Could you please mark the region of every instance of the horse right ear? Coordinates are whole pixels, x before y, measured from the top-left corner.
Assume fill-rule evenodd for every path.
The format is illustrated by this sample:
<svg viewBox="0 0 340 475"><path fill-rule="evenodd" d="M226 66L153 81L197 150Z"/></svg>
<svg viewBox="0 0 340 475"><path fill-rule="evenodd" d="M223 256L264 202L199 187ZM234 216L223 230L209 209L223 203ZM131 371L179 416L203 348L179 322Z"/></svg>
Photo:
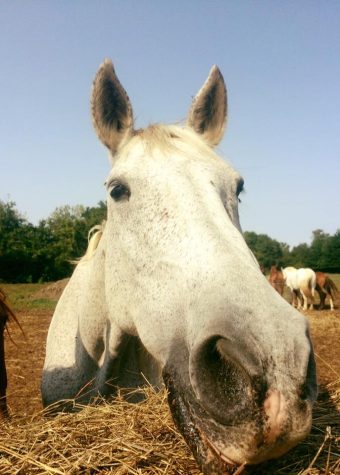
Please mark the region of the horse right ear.
<svg viewBox="0 0 340 475"><path fill-rule="evenodd" d="M227 117L227 94L224 79L219 69L216 65L211 68L208 78L194 99L187 120L187 124L195 130L200 135L201 135L208 144L213 147L217 145L221 140L224 133Z"/></svg>
<svg viewBox="0 0 340 475"><path fill-rule="evenodd" d="M112 63L108 58L104 62L100 67L96 75L93 85L91 104L93 124L99 138L102 142L111 152L114 155L123 141L132 133L133 127L133 114L131 105L127 94L117 77Z"/></svg>

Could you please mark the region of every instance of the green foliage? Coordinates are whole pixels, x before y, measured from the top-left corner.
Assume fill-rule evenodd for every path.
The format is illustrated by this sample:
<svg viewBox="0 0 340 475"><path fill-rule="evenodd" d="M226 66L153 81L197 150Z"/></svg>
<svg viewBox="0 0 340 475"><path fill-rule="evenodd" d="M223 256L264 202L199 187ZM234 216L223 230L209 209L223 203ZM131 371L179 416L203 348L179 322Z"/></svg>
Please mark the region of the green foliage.
<svg viewBox="0 0 340 475"><path fill-rule="evenodd" d="M249 232L244 233L245 240L257 259L261 267L267 270L274 264L282 267L291 265L297 268L304 267L309 267L316 271L322 271L332 273L336 273L340 272L340 229L332 236L319 229L313 232L313 237L311 245L304 243L294 247L290 251L288 245L272 239L266 235Z"/></svg>
<svg viewBox="0 0 340 475"><path fill-rule="evenodd" d="M69 206L58 208L45 220L41 221L38 226L34 226L21 216L13 202L6 203L0 200L0 281L9 282L40 282L57 280L69 276L74 268L72 262L83 255L86 251L88 231L96 224L101 223L106 217L106 205L101 200L97 207Z"/></svg>
<svg viewBox="0 0 340 475"><path fill-rule="evenodd" d="M332 237L321 230L317 230L313 232L313 240L310 249L310 266L318 270L322 270L328 272L340 272L340 228Z"/></svg>
<svg viewBox="0 0 340 475"><path fill-rule="evenodd" d="M254 232L248 232L244 232L244 237L247 244L254 254L259 263L262 268L266 270L270 268L274 264L281 266L283 265L283 260L285 252L285 245L281 244L277 241L264 234L257 234Z"/></svg>
<svg viewBox="0 0 340 475"><path fill-rule="evenodd" d="M4 280L8 280L13 274L17 275L20 280L25 279L26 268L30 258L30 237L33 232L33 228L19 213L16 209L14 202L6 202L0 201L0 279Z"/></svg>
<svg viewBox="0 0 340 475"><path fill-rule="evenodd" d="M44 283L46 284L1 284L1 287L4 291L11 307L16 309L14 311L41 310L49 310L54 311L58 298L35 298L35 295L38 295L44 288L49 286L50 284Z"/></svg>
<svg viewBox="0 0 340 475"><path fill-rule="evenodd" d="M303 243L293 248L291 252L290 252L288 265L292 265L297 268L306 267L314 267L311 264L310 248L307 244Z"/></svg>

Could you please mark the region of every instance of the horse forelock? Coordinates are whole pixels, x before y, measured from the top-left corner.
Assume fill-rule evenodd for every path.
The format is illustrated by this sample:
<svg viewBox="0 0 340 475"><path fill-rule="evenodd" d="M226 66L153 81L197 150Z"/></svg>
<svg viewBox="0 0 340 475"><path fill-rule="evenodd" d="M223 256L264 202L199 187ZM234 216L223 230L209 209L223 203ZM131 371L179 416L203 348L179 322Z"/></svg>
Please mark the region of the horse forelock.
<svg viewBox="0 0 340 475"><path fill-rule="evenodd" d="M191 160L200 159L215 160L220 158L214 151L191 127L178 125L153 124L143 129L139 129L135 130L127 142L123 145L115 158L122 160L129 156L131 152L137 145L141 145L145 153L152 156L154 151L161 151L165 153L172 153L176 152L186 156Z"/></svg>

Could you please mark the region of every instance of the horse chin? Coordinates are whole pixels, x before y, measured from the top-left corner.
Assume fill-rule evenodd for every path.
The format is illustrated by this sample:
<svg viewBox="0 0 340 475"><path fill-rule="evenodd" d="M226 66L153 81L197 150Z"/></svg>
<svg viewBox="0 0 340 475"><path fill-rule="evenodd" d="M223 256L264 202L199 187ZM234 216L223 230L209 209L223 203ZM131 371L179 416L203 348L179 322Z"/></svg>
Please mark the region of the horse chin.
<svg viewBox="0 0 340 475"><path fill-rule="evenodd" d="M176 378L165 370L163 373L163 377L168 393L168 400L170 409L175 423L185 440L203 473L211 475L234 475L242 473L246 464L245 461L241 462L236 462L221 452L208 435L206 431L198 421L180 387L181 385L176 385Z"/></svg>

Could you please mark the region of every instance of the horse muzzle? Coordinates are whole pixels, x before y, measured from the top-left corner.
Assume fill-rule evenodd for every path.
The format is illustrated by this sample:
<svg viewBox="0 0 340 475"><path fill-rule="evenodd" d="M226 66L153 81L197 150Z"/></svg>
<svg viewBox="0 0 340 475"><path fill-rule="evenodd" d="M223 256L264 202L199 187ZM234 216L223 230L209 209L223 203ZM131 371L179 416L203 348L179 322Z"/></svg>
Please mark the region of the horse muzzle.
<svg viewBox="0 0 340 475"><path fill-rule="evenodd" d="M169 394L169 405L176 423L204 473L227 474L234 473L246 464L257 464L266 460L279 457L307 436L310 430L312 407L315 395L312 383L310 391L306 381L292 383L287 377L285 385L279 383L275 386L271 377L267 378L267 363L260 360L258 352L244 347L240 353L237 345L230 340L219 336L214 336L192 348L189 357L187 376L174 365L166 365L163 375ZM314 381L314 360L312 354L306 369L306 380Z"/></svg>

